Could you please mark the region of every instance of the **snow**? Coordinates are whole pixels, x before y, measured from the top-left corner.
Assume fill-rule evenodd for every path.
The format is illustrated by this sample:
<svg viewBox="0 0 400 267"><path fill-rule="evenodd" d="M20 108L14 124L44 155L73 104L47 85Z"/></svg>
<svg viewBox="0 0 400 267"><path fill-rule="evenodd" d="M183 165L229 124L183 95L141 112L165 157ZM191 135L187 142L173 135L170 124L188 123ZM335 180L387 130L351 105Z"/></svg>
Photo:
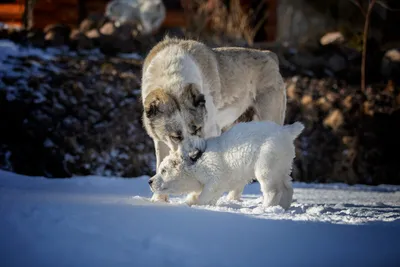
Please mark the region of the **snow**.
<svg viewBox="0 0 400 267"><path fill-rule="evenodd" d="M68 46L52 47L48 47L45 49L37 48L30 46L24 46L13 42L13 41L5 39L1 39L0 42L0 71L2 72L6 70L8 74L12 73L12 69L15 64L13 65L15 58L20 58L33 57L38 58L42 60L47 61L55 60L57 56L67 55L68 56L75 57L79 55L85 56L88 60L96 60L104 58L104 55L101 53L99 48L88 50L80 50L77 52L70 50ZM119 53L117 56L120 58L128 59L141 60L144 58L137 53ZM54 65L49 65L55 73L59 71ZM41 67L41 65L37 63L36 67Z"/></svg>
<svg viewBox="0 0 400 267"><path fill-rule="evenodd" d="M0 61L4 61L7 58L11 56L12 57L23 57L34 56L44 60L48 60L53 59L52 55L44 50L37 48L29 47L25 47L18 45L13 42L9 40L3 39L5 40L0 40L0 51L1 49L0 57Z"/></svg>
<svg viewBox="0 0 400 267"><path fill-rule="evenodd" d="M142 60L143 60L143 57L136 53L120 53L119 52L118 57L126 59Z"/></svg>
<svg viewBox="0 0 400 267"><path fill-rule="evenodd" d="M387 185L377 187L365 186L349 186L341 184L326 185L295 183L295 201L288 211L275 207L265 209L261 207L261 196L257 183L247 186L241 202L228 202L223 197L215 207L189 207L181 203L183 197L173 197L170 204L151 203L148 199L151 195L145 176L134 179L109 178L92 176L67 179L49 179L38 177L27 177L0 170L0 266L184 266L400 266L400 248L398 240L400 232L400 187Z"/></svg>
<svg viewBox="0 0 400 267"><path fill-rule="evenodd" d="M361 185L351 186L340 184L313 184L295 183L295 200L288 212L278 207L263 208L258 184L248 185L240 202L229 202L223 196L217 206L191 207L182 204L183 197L173 197L170 204L154 203L150 202L151 193L145 176L134 179L92 176L67 179L48 179L40 177L31 177L0 171L0 266L157 266L352 266L400 266L400 246L398 240L400 233L400 187L388 185L374 187ZM21 46L7 40L0 40L0 77L25 78L29 76L44 75L43 67L57 73L61 70L52 63L60 55L78 56L76 52L69 51L68 47L40 49ZM99 49L79 52L86 56L91 60L104 58ZM11 102L18 97L15 86L7 86L7 97ZM113 159L125 158L126 154L116 148L109 153ZM28 66L17 68L20 58L30 57ZM142 59L138 54L119 54L119 57L129 59ZM43 102L46 96L38 91L34 100L38 103ZM110 158L97 154L97 159L109 162ZM50 139L46 139L44 145L51 148L54 144ZM66 153L65 162L73 161L73 156ZM11 158L11 153L7 152L6 157ZM67 118L73 124L73 118Z"/></svg>

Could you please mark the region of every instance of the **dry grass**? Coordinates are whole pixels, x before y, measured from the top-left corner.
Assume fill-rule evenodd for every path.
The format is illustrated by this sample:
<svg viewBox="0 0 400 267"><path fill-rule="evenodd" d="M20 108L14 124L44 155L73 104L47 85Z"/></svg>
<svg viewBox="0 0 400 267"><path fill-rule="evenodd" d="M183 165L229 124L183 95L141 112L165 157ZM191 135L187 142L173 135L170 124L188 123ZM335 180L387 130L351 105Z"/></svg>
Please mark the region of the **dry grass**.
<svg viewBox="0 0 400 267"><path fill-rule="evenodd" d="M255 18L263 8L265 0L260 2L256 9L244 10L240 3L240 0L230 0L230 6L229 8L224 4L222 0L214 0L204 1L200 0L188 1L182 0L182 5L184 8L186 17L188 21L188 32L195 37L214 36L223 36L229 39L245 41L248 45L252 45L256 34L267 19L267 13L257 22L253 21Z"/></svg>

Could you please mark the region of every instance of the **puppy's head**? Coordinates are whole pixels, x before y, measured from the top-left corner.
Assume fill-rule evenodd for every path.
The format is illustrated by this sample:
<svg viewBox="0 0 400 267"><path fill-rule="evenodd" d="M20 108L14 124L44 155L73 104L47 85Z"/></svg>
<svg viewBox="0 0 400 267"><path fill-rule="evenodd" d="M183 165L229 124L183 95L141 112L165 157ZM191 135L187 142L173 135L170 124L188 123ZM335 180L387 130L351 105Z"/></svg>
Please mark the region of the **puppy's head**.
<svg viewBox="0 0 400 267"><path fill-rule="evenodd" d="M144 110L143 119L145 127L149 135L154 139L165 142L174 152L183 142L192 142L193 137L198 137L203 138L205 134L203 130L206 118L206 112L204 94L203 96L194 84L189 84L180 90L178 95L167 93L165 89L159 88L152 91L144 98Z"/></svg>
<svg viewBox="0 0 400 267"><path fill-rule="evenodd" d="M157 174L150 178L149 183L151 190L156 193L169 194L180 194L187 193L195 191L201 191L202 187L201 183L197 180L194 176L187 172L187 164L179 152L174 152L167 156L161 163L158 169Z"/></svg>

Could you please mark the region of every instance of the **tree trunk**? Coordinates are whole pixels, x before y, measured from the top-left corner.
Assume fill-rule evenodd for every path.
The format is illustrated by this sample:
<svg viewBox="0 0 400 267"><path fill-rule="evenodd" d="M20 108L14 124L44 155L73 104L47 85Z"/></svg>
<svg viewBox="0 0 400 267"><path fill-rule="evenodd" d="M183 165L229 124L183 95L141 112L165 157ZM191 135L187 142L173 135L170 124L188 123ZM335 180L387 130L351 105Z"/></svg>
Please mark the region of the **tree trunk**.
<svg viewBox="0 0 400 267"><path fill-rule="evenodd" d="M361 75L361 90L364 91L365 91L366 87L366 79L365 75L366 65L366 60L367 42L368 34L370 17L373 7L376 1L377 0L373 0L369 3L367 12L365 18L365 22L363 36L363 47L362 56Z"/></svg>
<svg viewBox="0 0 400 267"><path fill-rule="evenodd" d="M29 30L33 27L34 21L33 15L34 7L36 0L26 0L25 3L25 8L23 16L23 24L25 29Z"/></svg>

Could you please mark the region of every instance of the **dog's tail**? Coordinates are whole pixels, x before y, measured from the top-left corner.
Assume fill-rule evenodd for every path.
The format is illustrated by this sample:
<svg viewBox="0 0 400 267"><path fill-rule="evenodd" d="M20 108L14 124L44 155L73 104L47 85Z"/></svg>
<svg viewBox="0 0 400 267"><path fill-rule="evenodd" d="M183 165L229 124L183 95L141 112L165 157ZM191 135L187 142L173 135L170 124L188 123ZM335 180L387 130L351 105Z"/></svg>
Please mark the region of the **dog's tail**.
<svg viewBox="0 0 400 267"><path fill-rule="evenodd" d="M303 130L304 129L304 125L300 122L296 122L294 123L289 125L285 125L284 127L285 129L293 139L293 140L299 136Z"/></svg>

